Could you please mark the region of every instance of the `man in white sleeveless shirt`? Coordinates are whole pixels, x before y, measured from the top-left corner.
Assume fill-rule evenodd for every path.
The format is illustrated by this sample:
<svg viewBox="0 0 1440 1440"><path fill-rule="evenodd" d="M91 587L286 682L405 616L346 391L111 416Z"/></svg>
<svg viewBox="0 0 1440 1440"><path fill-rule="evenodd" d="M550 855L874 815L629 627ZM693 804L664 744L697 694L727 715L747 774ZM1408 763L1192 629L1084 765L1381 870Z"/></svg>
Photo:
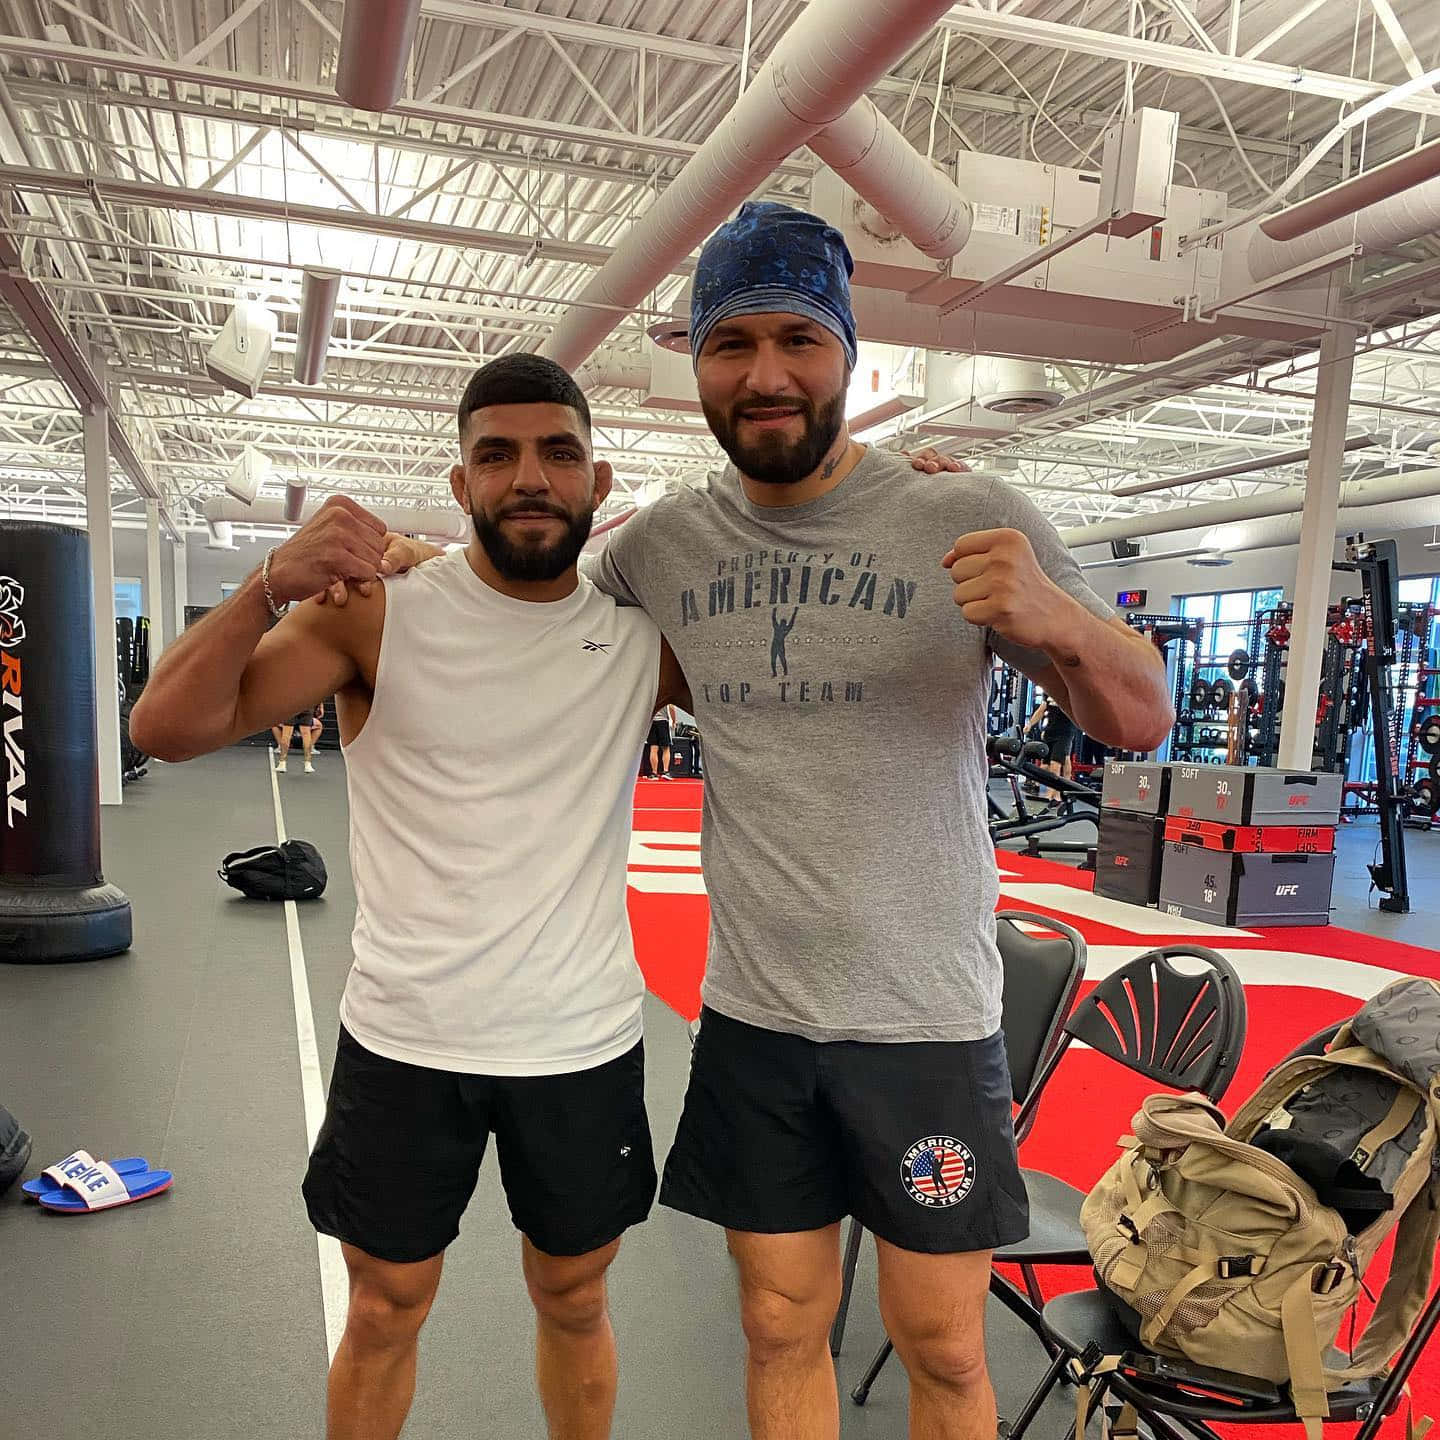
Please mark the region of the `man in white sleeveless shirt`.
<svg viewBox="0 0 1440 1440"><path fill-rule="evenodd" d="M347 499L334 497L231 598L167 649L132 717L132 734L148 754L179 761L231 744L334 693L347 766L357 918L328 1107L303 1188L313 1225L340 1240L350 1276L350 1315L330 1373L327 1440L395 1440L414 1397L418 1338L492 1132L536 1314L538 1388L553 1440L600 1440L609 1435L618 1373L604 1280L625 1229L647 1216L657 1184L643 1095L642 994L624 902L634 777L653 711L689 695L654 621L598 592L575 568L612 470L592 460L588 406L573 380L549 360L514 354L477 371L459 407L461 462L451 471L452 492L475 524L470 546L335 606L306 602L279 618L282 607L341 582L369 582L383 571L384 524Z"/></svg>

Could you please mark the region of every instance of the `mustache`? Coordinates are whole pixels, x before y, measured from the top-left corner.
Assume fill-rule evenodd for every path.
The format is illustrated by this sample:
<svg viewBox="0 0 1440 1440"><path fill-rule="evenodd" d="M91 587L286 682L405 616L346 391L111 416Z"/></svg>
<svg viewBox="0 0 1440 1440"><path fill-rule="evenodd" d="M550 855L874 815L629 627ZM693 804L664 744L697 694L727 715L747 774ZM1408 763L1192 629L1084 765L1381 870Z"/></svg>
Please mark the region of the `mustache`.
<svg viewBox="0 0 1440 1440"><path fill-rule="evenodd" d="M732 414L738 418L746 416L754 412L778 409L794 409L806 414L811 414L813 408L804 396L762 396L739 401L733 408Z"/></svg>
<svg viewBox="0 0 1440 1440"><path fill-rule="evenodd" d="M553 516L569 523L574 517L561 506L554 502L538 500L519 502L496 512L495 519L497 523L515 515L546 515Z"/></svg>

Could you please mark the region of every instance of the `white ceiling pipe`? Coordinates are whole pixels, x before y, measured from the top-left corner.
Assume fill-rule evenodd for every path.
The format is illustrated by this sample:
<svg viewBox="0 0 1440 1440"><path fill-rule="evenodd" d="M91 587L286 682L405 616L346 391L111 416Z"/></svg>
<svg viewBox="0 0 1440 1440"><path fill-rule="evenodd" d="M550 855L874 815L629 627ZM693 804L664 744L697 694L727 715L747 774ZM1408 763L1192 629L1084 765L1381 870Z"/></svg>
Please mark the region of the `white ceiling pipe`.
<svg viewBox="0 0 1440 1440"><path fill-rule="evenodd" d="M1061 530L1061 538L1069 548L1106 543L1115 540L1217 526L1281 515L1299 516L1304 500L1303 486L1263 495L1196 505L1176 506L1167 510ZM1440 496L1440 469L1433 468L1351 481L1341 485L1340 504L1341 511ZM1353 517L1346 518L1346 526L1355 524Z"/></svg>
<svg viewBox="0 0 1440 1440"><path fill-rule="evenodd" d="M624 352L611 347L603 347L573 371L573 377L582 391L588 391L598 386L643 390L650 386L651 367L647 356L637 352Z"/></svg>
<svg viewBox="0 0 1440 1440"><path fill-rule="evenodd" d="M972 210L957 186L912 146L867 97L863 97L837 120L813 134L808 147L919 249L936 260L948 259L964 249L972 230Z"/></svg>
<svg viewBox="0 0 1440 1440"><path fill-rule="evenodd" d="M366 509L386 524L387 528L398 533L418 534L449 542L466 541L470 538L470 519L458 506L416 506L410 507L367 505ZM252 506L243 506L230 499L215 498L205 502L200 511L213 532L217 525L235 523L283 526L304 523L319 509L323 501L312 501L305 504L299 520L289 519L285 502L274 500L259 500Z"/></svg>
<svg viewBox="0 0 1440 1440"><path fill-rule="evenodd" d="M1353 214L1363 208L1383 201L1405 189L1440 176L1440 140L1435 140L1296 203L1260 222L1260 228L1266 236L1281 241L1294 239L1318 227Z"/></svg>
<svg viewBox="0 0 1440 1440"><path fill-rule="evenodd" d="M421 0L345 0L342 34L336 76L336 94L352 107L373 111L386 111L401 97L421 10Z"/></svg>
<svg viewBox="0 0 1440 1440"><path fill-rule="evenodd" d="M1128 568L1169 560L1218 553L1229 555L1297 544L1300 535L1301 517L1295 513L1194 532L1199 539L1209 538L1209 544L1185 545L1177 549L1145 554L1125 562L1105 556L1081 564L1081 569ZM1354 507L1342 512L1336 531L1338 537L1362 531L1372 535L1391 535L1399 532L1432 527L1440 523L1440 495L1423 498Z"/></svg>
<svg viewBox="0 0 1440 1440"><path fill-rule="evenodd" d="M317 385L323 377L342 277L341 271L308 267L303 272L302 288L293 371L294 379L301 384Z"/></svg>
<svg viewBox="0 0 1440 1440"><path fill-rule="evenodd" d="M1348 245L1360 244L1367 253L1383 251L1432 234L1440 227L1440 177L1414 185L1353 214L1348 214L1288 241L1274 240L1258 226L1252 237L1247 255L1251 276L1259 282Z"/></svg>
<svg viewBox="0 0 1440 1440"><path fill-rule="evenodd" d="M815 0L787 31L731 111L626 236L541 347L541 352L572 371L614 330L621 313L638 305L647 293L769 176L785 157L839 117L949 10L948 0L900 0L856 5L853 0ZM583 308L595 304L620 307L609 311Z"/></svg>

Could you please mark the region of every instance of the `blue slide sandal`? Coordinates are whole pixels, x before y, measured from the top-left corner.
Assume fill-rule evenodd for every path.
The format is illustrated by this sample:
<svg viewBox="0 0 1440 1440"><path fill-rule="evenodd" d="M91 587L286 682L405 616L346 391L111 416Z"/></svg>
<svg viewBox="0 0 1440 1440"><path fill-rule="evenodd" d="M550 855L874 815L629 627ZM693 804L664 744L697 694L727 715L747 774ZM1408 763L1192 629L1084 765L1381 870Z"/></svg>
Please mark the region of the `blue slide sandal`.
<svg viewBox="0 0 1440 1440"><path fill-rule="evenodd" d="M92 1214L102 1210L134 1203L168 1191L173 1183L173 1175L167 1171L147 1171L122 1178L107 1162L98 1162L76 1175L67 1176L60 1191L38 1197L38 1203L43 1208L57 1213Z"/></svg>
<svg viewBox="0 0 1440 1440"><path fill-rule="evenodd" d="M95 1164L94 1157L87 1151L80 1150L44 1170L40 1177L24 1182L20 1189L29 1199L62 1193L67 1176L81 1174ZM113 1170L121 1177L143 1174L149 1171L149 1162L141 1157L126 1157L108 1162Z"/></svg>

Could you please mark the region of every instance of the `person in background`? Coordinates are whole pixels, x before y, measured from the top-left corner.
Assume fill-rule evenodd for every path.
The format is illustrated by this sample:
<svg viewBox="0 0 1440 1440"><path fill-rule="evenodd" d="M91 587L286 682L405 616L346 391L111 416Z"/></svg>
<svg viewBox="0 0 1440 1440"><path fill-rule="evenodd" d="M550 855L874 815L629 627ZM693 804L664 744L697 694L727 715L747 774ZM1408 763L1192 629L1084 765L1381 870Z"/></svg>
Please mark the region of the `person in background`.
<svg viewBox="0 0 1440 1440"><path fill-rule="evenodd" d="M662 780L671 780L672 746L674 728L677 722L677 711L672 704L658 711L652 722L648 739L649 751L649 772L652 777Z"/></svg>
<svg viewBox="0 0 1440 1440"><path fill-rule="evenodd" d="M1051 697L1039 704L1027 722L1023 733L1028 736L1043 719L1040 740L1048 747L1049 757L1044 763L1044 768L1065 779L1073 779L1073 755L1079 733L1073 721ZM1057 790L1047 791L1045 798L1058 800L1061 796Z"/></svg>
<svg viewBox="0 0 1440 1440"><path fill-rule="evenodd" d="M308 774L315 774L313 760L314 750L323 731L325 702L321 701L315 707L299 712L285 723L271 727L271 733L276 743L278 758L275 766L277 773L286 773L288 756L294 734L298 729L302 743L304 758L304 771Z"/></svg>

